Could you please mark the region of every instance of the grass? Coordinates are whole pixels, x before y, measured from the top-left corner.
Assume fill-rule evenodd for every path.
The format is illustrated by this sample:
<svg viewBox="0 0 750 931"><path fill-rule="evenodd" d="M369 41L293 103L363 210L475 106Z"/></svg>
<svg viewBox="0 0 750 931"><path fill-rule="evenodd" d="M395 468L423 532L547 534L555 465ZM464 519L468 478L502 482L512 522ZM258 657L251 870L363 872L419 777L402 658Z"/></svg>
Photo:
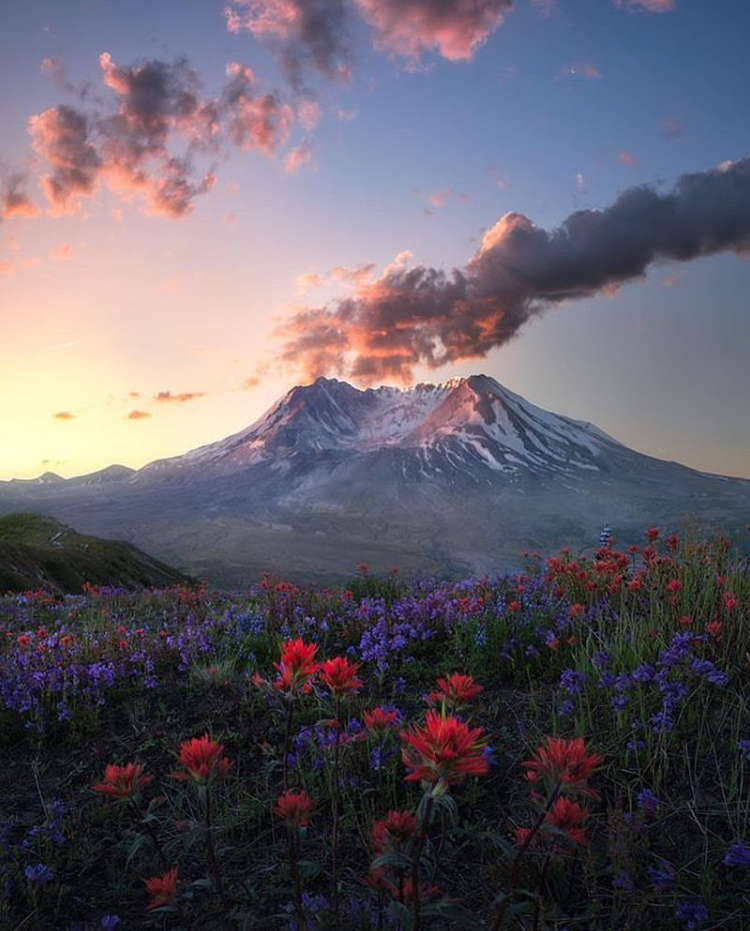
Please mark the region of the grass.
<svg viewBox="0 0 750 931"><path fill-rule="evenodd" d="M111 586L61 598L38 591L0 599L0 723L5 762L0 777L5 804L0 838L0 928L341 929L615 929L747 928L750 914L750 572L746 555L730 551L725 539L681 539L655 532L636 553L607 546L584 559L565 552L545 562L530 554L526 574L457 583L372 576L364 565L346 587L308 589L268 577L248 591L222 592L187 585L137 592ZM432 707L446 727L477 729L458 758L475 759L473 772L454 780L438 767L420 781L406 781L403 732L425 734L426 696L437 690L436 679L457 672L471 676L484 690L472 700L434 698ZM549 735L585 740L585 753L604 757L579 787L558 780L529 783L524 764ZM325 668L277 686L281 650L295 637L316 646L315 661L346 657L361 685L338 695L325 680ZM216 758L232 761L226 774L177 780L185 742L204 734L223 745ZM109 765L138 762L151 781L121 802L93 790ZM309 823L299 824L274 812L284 790L307 793L313 805ZM416 825L410 835L373 842L372 828L391 811L406 812ZM144 879L163 875L166 865L179 869L178 887L151 911ZM367 730L363 713L380 706L394 719L378 733ZM565 803L568 818L547 817Z"/></svg>

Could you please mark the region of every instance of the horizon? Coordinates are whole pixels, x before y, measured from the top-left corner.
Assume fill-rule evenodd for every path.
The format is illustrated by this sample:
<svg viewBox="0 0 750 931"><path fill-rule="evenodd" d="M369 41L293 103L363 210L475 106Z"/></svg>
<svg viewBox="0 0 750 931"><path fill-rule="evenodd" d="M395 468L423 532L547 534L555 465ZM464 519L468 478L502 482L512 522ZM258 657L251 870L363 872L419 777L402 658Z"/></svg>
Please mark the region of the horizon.
<svg viewBox="0 0 750 931"><path fill-rule="evenodd" d="M475 15L429 0L347 0L307 34L300 0L233 0L186 10L174 0L105 10L87 0L74 11L43 0L16 10L0 36L0 72L8 88L0 115L0 300L4 361L0 372L1 480L84 475L120 462L132 469L206 445L246 428L300 381L323 373L359 387L439 383L483 372L544 410L594 424L633 450L713 474L750 478L750 373L744 359L750 328L745 301L750 275L750 165L745 96L750 70L742 39L750 25L750 8L738 0L713 8L693 0L541 0L482 0Z"/></svg>

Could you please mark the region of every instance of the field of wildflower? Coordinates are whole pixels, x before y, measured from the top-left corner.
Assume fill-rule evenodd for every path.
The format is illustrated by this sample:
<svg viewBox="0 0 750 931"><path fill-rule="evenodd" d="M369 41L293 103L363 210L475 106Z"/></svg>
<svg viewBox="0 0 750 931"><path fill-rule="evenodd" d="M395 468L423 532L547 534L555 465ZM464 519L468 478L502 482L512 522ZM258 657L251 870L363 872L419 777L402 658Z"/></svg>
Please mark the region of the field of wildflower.
<svg viewBox="0 0 750 931"><path fill-rule="evenodd" d="M0 787L0 927L3 931L133 929L340 931L485 929L637 931L750 927L750 560L723 539L688 539L650 527L641 546L622 549L606 538L598 550L543 559L530 553L526 573L454 583L372 576L365 565L341 588L302 588L268 576L248 591L220 592L201 587L139 592L93 587L64 599L39 591L0 598Z"/></svg>

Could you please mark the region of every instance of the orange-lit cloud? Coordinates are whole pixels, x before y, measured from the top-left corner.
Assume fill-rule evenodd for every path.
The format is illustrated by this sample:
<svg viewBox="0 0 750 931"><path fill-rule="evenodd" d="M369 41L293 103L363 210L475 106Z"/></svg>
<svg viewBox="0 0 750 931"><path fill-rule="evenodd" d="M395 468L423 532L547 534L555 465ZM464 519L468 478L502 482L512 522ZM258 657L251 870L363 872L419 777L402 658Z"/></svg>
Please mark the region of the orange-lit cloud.
<svg viewBox="0 0 750 931"><path fill-rule="evenodd" d="M162 391L153 396L157 402L174 403L183 403L204 397L206 392L186 392L175 394L169 391Z"/></svg>
<svg viewBox="0 0 750 931"><path fill-rule="evenodd" d="M141 410L136 409L131 411L127 414L126 419L134 421L140 420L147 419L152 417L151 413Z"/></svg>
<svg viewBox="0 0 750 931"><path fill-rule="evenodd" d="M4 260L0 261L0 262L0 275L11 275L15 269L12 264Z"/></svg>
<svg viewBox="0 0 750 931"><path fill-rule="evenodd" d="M252 390L260 384L260 378L256 376L250 376L244 380L241 386L242 390Z"/></svg>
<svg viewBox="0 0 750 931"><path fill-rule="evenodd" d="M50 174L42 176L40 183L50 205L50 213L57 216L76 213L80 208L80 198L92 194L96 188L102 163L96 148L92 143L90 121L86 115L68 106L59 106L47 110L29 119L29 131L32 137L32 148L52 169Z"/></svg>
<svg viewBox="0 0 750 931"><path fill-rule="evenodd" d="M634 167L637 163L636 157L633 154L633 153L627 150L621 150L618 155L618 159L620 163L626 165L630 167Z"/></svg>
<svg viewBox="0 0 750 931"><path fill-rule="evenodd" d="M72 258L74 253L74 249L72 245L66 243L50 249L50 257L56 260L68 260Z"/></svg>
<svg viewBox="0 0 750 931"><path fill-rule="evenodd" d="M61 421L67 421L75 419L76 415L70 412L66 411L61 411L53 414L52 418Z"/></svg>
<svg viewBox="0 0 750 931"><path fill-rule="evenodd" d="M669 276L662 281L662 285L666 288L672 288L676 283L676 278L673 276Z"/></svg>
<svg viewBox="0 0 750 931"><path fill-rule="evenodd" d="M36 204L29 198L24 189L26 178L22 173L11 173L3 185L0 194L0 219L10 219L16 217L35 218L40 212Z"/></svg>
<svg viewBox="0 0 750 931"><path fill-rule="evenodd" d="M566 300L613 293L621 284L644 276L649 266L659 260L688 261L696 257L750 248L750 157L709 170L681 176L670 193L643 186L627 189L606 209L576 211L555 230L542 230L521 213L508 213L484 234L481 244L465 265L448 272L428 266L408 266L408 255L402 255L377 278L355 287L353 295L319 307L306 307L294 313L277 332L283 340L281 359L310 377L331 373L342 374L365 383L394 379L409 382L416 364L436 368L451 362L480 358L516 336L527 320Z"/></svg>

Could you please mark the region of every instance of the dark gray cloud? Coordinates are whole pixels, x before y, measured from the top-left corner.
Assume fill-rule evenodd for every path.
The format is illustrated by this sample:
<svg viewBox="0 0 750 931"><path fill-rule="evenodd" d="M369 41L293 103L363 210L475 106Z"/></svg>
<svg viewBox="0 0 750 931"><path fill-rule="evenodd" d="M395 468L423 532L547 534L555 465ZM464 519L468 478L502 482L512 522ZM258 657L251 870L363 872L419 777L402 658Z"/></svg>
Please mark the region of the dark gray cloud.
<svg viewBox="0 0 750 931"><path fill-rule="evenodd" d="M724 251L744 252L750 248L750 157L706 171L681 176L671 191L664 193L647 185L626 190L607 209L575 211L557 229L546 232L520 213L508 213L485 233L480 246L464 267L447 272L426 266L407 267L396 262L378 278L359 287L353 296L324 307L303 308L288 321L281 332L285 342L281 358L312 377L328 373L344 374L366 382L392 378L408 381L416 364L438 367L447 363L481 357L513 338L530 318L565 300L592 296L644 276L650 265L661 260L684 261Z"/></svg>

